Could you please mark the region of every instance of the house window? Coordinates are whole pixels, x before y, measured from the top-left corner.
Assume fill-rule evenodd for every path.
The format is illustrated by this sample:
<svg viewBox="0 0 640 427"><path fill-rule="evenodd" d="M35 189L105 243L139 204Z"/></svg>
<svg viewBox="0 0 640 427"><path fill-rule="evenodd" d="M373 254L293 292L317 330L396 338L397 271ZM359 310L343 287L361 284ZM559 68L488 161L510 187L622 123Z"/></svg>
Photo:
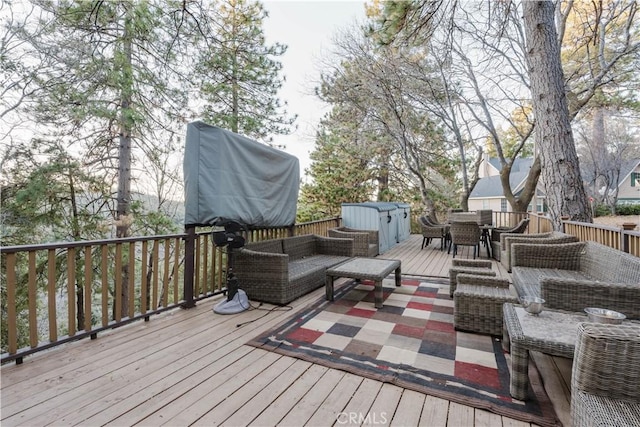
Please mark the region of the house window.
<svg viewBox="0 0 640 427"><path fill-rule="evenodd" d="M507 200L505 199L501 199L501 212L507 212Z"/></svg>
<svg viewBox="0 0 640 427"><path fill-rule="evenodd" d="M636 172L632 172L631 175L630 179L631 183L631 186L634 187L636 186L636 182L640 183L640 173Z"/></svg>

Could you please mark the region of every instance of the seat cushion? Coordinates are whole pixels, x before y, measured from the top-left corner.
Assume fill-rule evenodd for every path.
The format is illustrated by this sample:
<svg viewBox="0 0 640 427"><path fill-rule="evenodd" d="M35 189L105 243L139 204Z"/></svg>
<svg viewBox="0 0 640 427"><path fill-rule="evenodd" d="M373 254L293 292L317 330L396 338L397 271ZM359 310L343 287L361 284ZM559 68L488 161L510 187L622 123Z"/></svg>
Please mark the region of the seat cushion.
<svg viewBox="0 0 640 427"><path fill-rule="evenodd" d="M534 296L541 297L540 282L540 277L551 277L577 279L592 279L591 277L579 271L573 270L551 269L527 267L513 267L512 274L513 284L519 296L529 295Z"/></svg>
<svg viewBox="0 0 640 427"><path fill-rule="evenodd" d="M572 395L572 417L575 425L580 426L599 426L603 427L607 426L634 427L640 425L640 403L613 399L603 396L594 395L583 392L574 392Z"/></svg>

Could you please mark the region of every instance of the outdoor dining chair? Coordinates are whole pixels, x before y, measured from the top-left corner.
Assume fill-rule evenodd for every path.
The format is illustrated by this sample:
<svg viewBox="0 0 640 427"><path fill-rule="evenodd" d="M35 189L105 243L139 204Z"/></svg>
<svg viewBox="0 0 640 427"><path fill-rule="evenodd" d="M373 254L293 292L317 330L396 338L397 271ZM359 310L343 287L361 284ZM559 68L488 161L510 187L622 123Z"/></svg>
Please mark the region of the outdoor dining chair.
<svg viewBox="0 0 640 427"><path fill-rule="evenodd" d="M461 222L455 221L450 224L450 232L451 240L448 251L449 254L453 248L453 259L457 253L457 248L459 245L466 246L473 246L474 250L473 257L475 260L477 252L479 255L479 248L481 235L482 233L480 227L476 221L467 221Z"/></svg>
<svg viewBox="0 0 640 427"><path fill-rule="evenodd" d="M447 238L447 226L440 224L435 224L430 221L427 216L421 216L419 220L421 227L423 238L421 249L430 244L432 239L440 239L440 249L443 250L445 246Z"/></svg>

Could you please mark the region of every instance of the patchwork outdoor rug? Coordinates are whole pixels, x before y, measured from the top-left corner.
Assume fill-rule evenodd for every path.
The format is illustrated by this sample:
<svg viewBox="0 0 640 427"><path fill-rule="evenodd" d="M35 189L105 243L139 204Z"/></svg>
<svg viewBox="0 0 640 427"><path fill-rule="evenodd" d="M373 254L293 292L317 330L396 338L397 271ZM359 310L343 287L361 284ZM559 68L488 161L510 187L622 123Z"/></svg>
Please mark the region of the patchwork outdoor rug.
<svg viewBox="0 0 640 427"><path fill-rule="evenodd" d="M504 416L544 426L561 425L543 388L534 363L530 363L531 390L527 401L514 400L509 393L509 381L508 354L503 353L501 338L455 331L453 325L453 300L448 296L448 284L403 277L401 288L396 288L393 280L384 279L384 308L375 310L374 303L373 282L349 282L335 291L335 302L319 300L279 326L250 341L250 345L407 388L473 407L485 409Z"/></svg>

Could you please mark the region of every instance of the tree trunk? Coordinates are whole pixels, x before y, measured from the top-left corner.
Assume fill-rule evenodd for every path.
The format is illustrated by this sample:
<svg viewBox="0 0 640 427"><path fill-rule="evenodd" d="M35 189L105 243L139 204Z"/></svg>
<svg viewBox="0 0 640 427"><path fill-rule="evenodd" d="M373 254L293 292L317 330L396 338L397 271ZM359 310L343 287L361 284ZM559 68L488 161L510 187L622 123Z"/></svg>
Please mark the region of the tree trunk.
<svg viewBox="0 0 640 427"><path fill-rule="evenodd" d="M538 155L534 160L524 185L518 197L513 194L510 183L511 164L507 165L505 164L500 172L500 176L502 188L504 189L505 197L512 208L513 212L526 212L529 204L532 200L535 194L539 177L541 172L540 165L540 159ZM535 205L533 210L535 213Z"/></svg>
<svg viewBox="0 0 640 427"><path fill-rule="evenodd" d="M592 222L591 212L588 208L587 199L582 180L570 122L570 117L564 87L564 80L554 20L555 3L551 1L524 1L523 6L523 16L527 45L526 49L536 125L537 139L540 148L541 176L545 190L547 204L554 229L559 231L562 226L561 216L567 216L572 220Z"/></svg>
<svg viewBox="0 0 640 427"><path fill-rule="evenodd" d="M82 267L82 259L79 251L77 251L75 256L76 268L76 281L75 285L76 289L76 330L84 329L84 288L83 290L84 280ZM82 240L82 236L79 227L79 215L76 197L75 184L73 175L70 168L68 176L69 182L70 197L72 216L72 233L74 241ZM85 250L90 250L90 248L85 248Z"/></svg>
<svg viewBox="0 0 640 427"><path fill-rule="evenodd" d="M130 188L131 181L132 133L133 129L132 106L132 43L130 31L131 19L128 15L125 19L123 38L123 61L121 70L123 85L121 92L120 128L119 141L119 156L116 234L116 238L124 238L129 236L131 223L130 210L131 193ZM128 290L129 282L128 261L124 259L121 273L122 277L121 295L117 296L121 298L121 316L125 318L128 314ZM129 252L128 256L135 256Z"/></svg>

